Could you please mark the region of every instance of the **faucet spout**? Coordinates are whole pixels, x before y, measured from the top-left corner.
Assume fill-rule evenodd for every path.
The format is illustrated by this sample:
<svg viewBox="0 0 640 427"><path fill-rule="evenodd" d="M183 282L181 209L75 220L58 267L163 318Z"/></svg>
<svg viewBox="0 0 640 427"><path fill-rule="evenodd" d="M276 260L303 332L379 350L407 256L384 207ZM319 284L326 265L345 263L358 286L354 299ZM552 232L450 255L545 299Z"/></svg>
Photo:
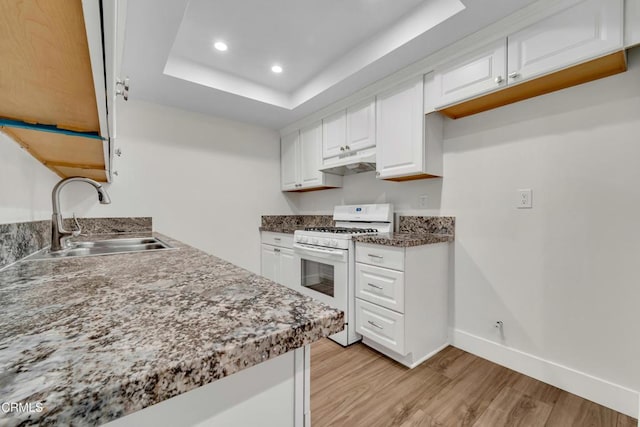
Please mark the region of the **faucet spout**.
<svg viewBox="0 0 640 427"><path fill-rule="evenodd" d="M93 186L96 190L98 194L98 199L101 204L107 204L111 203L110 197L100 183L91 179L82 177L71 177L62 180L55 185L52 192L52 206L53 210L52 217L52 225L51 246L50 251L54 252L63 250L67 239L75 234L69 231L64 228L62 215L60 211L60 192L65 185L71 182L84 182Z"/></svg>

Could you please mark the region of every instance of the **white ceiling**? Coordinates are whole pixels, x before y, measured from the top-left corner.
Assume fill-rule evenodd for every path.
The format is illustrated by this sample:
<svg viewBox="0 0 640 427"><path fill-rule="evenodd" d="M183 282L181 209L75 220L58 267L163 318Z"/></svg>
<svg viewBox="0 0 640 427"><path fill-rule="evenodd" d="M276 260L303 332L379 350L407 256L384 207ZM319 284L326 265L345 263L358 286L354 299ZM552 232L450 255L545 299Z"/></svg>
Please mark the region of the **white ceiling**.
<svg viewBox="0 0 640 427"><path fill-rule="evenodd" d="M123 72L131 78L130 98L147 100L176 107L262 125L277 129L344 97L529 4L532 0L210 0L132 0L128 4ZM230 46L227 52L219 52L213 48L213 42L223 40ZM276 62L285 69L281 74L273 74L270 69Z"/></svg>

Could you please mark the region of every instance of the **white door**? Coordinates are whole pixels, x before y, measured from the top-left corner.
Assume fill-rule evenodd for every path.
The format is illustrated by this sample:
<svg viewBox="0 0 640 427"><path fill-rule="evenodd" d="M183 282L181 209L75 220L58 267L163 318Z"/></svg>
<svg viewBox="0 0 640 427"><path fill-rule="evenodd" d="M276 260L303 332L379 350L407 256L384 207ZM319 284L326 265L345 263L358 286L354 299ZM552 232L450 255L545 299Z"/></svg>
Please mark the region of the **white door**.
<svg viewBox="0 0 640 427"><path fill-rule="evenodd" d="M300 284L300 269L292 249L280 248L280 277L278 282L294 290Z"/></svg>
<svg viewBox="0 0 640 427"><path fill-rule="evenodd" d="M442 107L498 89L506 85L506 39L501 39L466 56L444 66L436 69L427 95L433 98L432 102L438 110Z"/></svg>
<svg viewBox="0 0 640 427"><path fill-rule="evenodd" d="M321 150L322 144L322 126L320 122L310 127L300 130L300 178L301 188L313 187L322 185L323 177L323 173L318 170L321 166L322 156Z"/></svg>
<svg viewBox="0 0 640 427"><path fill-rule="evenodd" d="M356 151L361 150L375 146L375 99L371 99L365 102L348 109L346 117L347 121L347 139L346 144L351 151Z"/></svg>
<svg viewBox="0 0 640 427"><path fill-rule="evenodd" d="M281 189L285 191L288 190L295 190L297 185L299 182L299 134L298 131L282 137L281 142Z"/></svg>
<svg viewBox="0 0 640 427"><path fill-rule="evenodd" d="M280 278L280 261L279 252L275 252L275 247L269 245L261 244L261 275L264 277L273 281L279 282Z"/></svg>
<svg viewBox="0 0 640 427"><path fill-rule="evenodd" d="M346 111L343 110L322 120L322 157L325 159L338 156L344 151L344 147L347 145L346 136Z"/></svg>
<svg viewBox="0 0 640 427"><path fill-rule="evenodd" d="M621 49L623 44L622 17L623 0L582 0L562 11L532 25L508 37L508 68L509 84L515 83Z"/></svg>
<svg viewBox="0 0 640 427"><path fill-rule="evenodd" d="M378 96L376 102L376 157L378 177L384 178L405 176L422 172L424 163L423 152L424 148L423 137L423 79L421 75L420 78L411 81Z"/></svg>

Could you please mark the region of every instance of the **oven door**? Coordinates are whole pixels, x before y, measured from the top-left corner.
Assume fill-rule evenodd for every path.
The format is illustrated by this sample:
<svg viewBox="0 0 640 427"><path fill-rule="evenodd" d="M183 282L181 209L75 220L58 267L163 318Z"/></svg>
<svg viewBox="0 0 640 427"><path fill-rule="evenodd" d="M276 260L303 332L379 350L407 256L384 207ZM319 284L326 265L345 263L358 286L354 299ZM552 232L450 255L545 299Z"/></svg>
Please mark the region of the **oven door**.
<svg viewBox="0 0 640 427"><path fill-rule="evenodd" d="M300 276L300 285L295 289L304 294L312 297L328 305L346 312L347 308L348 278L348 250L327 248L295 243L294 252L299 260Z"/></svg>

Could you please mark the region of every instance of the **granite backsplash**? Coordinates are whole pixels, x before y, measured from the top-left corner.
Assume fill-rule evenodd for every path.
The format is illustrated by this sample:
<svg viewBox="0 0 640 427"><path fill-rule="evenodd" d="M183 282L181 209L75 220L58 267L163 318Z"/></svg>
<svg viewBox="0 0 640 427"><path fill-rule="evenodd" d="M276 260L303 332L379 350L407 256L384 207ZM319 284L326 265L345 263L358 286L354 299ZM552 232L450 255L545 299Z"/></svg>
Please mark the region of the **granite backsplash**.
<svg viewBox="0 0 640 427"><path fill-rule="evenodd" d="M0 269L29 255L41 249L50 245L51 224L50 220L43 220L8 224L0 224ZM152 231L152 217L125 217L123 218L77 218L84 234L102 234L148 232ZM65 219L64 224L67 229L76 229L73 219Z"/></svg>
<svg viewBox="0 0 640 427"><path fill-rule="evenodd" d="M398 232L403 233L424 233L455 236L455 217L435 216L399 216L398 223Z"/></svg>
<svg viewBox="0 0 640 427"><path fill-rule="evenodd" d="M312 226L334 226L333 215L263 215L261 221L261 226L271 228L302 228Z"/></svg>

